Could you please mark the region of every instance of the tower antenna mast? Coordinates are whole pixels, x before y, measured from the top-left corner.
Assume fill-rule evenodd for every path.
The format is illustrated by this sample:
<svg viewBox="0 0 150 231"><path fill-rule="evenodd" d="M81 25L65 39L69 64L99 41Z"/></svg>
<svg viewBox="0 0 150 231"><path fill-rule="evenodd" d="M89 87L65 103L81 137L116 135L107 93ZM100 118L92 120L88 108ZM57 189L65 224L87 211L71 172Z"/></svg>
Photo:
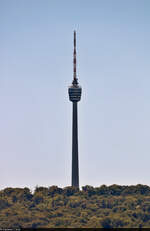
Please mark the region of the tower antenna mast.
<svg viewBox="0 0 150 231"><path fill-rule="evenodd" d="M74 46L73 59L73 85L77 85L78 83L78 81L76 71L76 31L74 31Z"/></svg>

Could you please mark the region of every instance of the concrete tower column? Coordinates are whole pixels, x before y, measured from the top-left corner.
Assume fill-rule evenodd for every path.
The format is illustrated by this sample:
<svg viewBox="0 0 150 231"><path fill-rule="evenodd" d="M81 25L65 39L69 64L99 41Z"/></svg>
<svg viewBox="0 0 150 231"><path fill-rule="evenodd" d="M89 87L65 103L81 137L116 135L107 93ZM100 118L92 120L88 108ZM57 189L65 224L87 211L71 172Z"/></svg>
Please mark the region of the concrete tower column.
<svg viewBox="0 0 150 231"><path fill-rule="evenodd" d="M72 130L72 186L79 187L79 168L78 151L78 121L77 102L73 102L73 113Z"/></svg>

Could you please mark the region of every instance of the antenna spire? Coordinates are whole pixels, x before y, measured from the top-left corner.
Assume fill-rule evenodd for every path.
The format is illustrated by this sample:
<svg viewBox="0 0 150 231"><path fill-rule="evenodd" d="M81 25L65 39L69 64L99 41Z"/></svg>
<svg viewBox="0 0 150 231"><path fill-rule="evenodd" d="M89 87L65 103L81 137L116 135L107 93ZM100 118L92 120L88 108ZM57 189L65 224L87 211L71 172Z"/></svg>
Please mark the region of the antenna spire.
<svg viewBox="0 0 150 231"><path fill-rule="evenodd" d="M78 83L76 73L76 31L74 31L74 46L73 59L73 85L77 85Z"/></svg>

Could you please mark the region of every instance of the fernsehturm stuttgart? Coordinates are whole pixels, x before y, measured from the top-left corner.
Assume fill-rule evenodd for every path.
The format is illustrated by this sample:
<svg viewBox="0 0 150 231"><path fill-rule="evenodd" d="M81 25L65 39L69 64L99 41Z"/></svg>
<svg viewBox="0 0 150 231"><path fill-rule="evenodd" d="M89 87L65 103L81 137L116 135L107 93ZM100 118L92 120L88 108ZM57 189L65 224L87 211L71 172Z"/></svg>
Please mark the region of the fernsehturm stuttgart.
<svg viewBox="0 0 150 231"><path fill-rule="evenodd" d="M71 100L73 107L72 127L72 184L70 184L74 187L80 188L79 187L79 169L78 150L78 117L77 104L80 100L81 98L81 94L82 90L81 86L79 86L77 77L76 72L76 31L74 31L74 43L73 62L73 80L72 84L69 88L68 90L70 102Z"/></svg>

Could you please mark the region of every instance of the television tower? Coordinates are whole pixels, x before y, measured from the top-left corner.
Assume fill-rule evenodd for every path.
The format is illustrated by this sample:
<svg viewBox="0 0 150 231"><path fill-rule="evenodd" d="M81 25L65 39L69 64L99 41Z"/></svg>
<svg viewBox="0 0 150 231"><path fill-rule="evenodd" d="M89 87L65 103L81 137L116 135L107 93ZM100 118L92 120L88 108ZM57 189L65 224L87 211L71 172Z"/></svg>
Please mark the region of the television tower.
<svg viewBox="0 0 150 231"><path fill-rule="evenodd" d="M78 80L76 74L76 31L74 31L74 44L73 61L73 80L72 85L71 85L68 90L69 96L70 101L74 104L73 105L72 130L72 186L75 187L79 188L79 170L78 151L78 120L77 103L80 101L81 97L82 88L78 85Z"/></svg>

